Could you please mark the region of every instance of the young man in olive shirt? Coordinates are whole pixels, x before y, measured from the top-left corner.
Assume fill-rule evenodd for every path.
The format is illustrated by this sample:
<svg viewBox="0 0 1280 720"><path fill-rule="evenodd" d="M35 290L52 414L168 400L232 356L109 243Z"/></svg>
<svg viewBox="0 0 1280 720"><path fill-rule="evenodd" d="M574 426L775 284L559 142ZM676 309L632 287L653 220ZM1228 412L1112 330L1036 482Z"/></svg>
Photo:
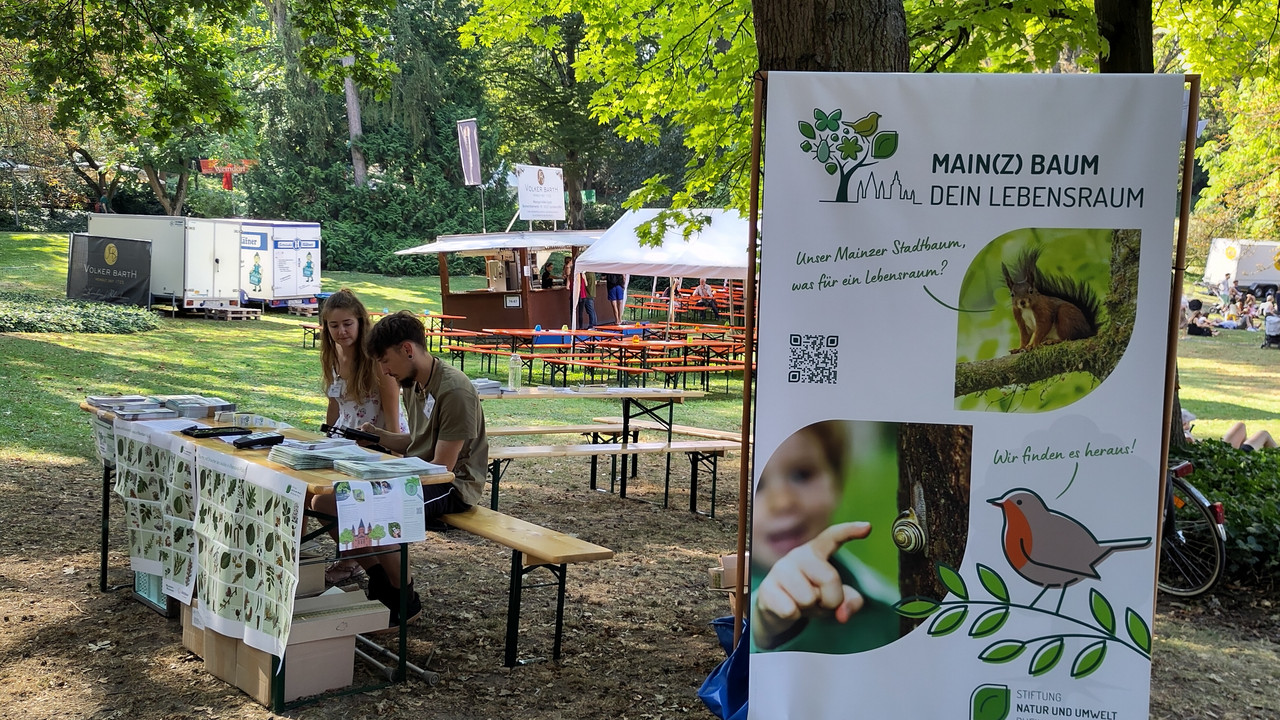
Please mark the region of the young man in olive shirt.
<svg viewBox="0 0 1280 720"><path fill-rule="evenodd" d="M379 363L381 370L400 382L409 433L393 433L368 423L359 429L379 435L379 445L391 451L417 457L448 468L456 476L451 484L423 485L425 519L430 520L445 514L463 511L480 501L487 475L488 448L483 411L474 387L467 375L427 353L424 326L411 312L402 310L379 321L371 330L367 343L369 352ZM400 586L399 560L394 554L360 559L368 564L370 598L379 600L392 609L392 625L397 624ZM412 621L422 610L421 602L409 578L410 600L407 618Z"/></svg>

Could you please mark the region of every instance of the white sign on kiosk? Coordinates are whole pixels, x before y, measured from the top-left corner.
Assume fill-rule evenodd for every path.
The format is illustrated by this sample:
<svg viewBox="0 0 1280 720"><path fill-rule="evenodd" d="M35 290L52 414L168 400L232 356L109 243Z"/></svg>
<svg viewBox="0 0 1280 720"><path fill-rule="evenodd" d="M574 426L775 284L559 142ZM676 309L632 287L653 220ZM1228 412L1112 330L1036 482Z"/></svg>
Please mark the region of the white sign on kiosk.
<svg viewBox="0 0 1280 720"><path fill-rule="evenodd" d="M751 718L1011 718L1092 717L1138 720L1148 715L1162 419L1183 76L814 74L769 73L764 199L751 583Z"/></svg>
<svg viewBox="0 0 1280 720"><path fill-rule="evenodd" d="M517 181L517 192L519 207L519 219L528 221L535 220L551 220L562 221L566 219L563 173L561 168L515 164L514 170Z"/></svg>

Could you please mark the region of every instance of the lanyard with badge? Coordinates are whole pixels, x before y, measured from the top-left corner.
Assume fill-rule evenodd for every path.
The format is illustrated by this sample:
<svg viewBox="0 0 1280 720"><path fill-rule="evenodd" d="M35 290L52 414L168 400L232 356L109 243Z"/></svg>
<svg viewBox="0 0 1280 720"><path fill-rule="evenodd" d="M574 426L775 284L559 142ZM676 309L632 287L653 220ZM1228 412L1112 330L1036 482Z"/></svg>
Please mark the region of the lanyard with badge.
<svg viewBox="0 0 1280 720"><path fill-rule="evenodd" d="M423 408L423 415L425 421L429 422L435 405L435 399L433 395L428 392L425 397Z"/></svg>

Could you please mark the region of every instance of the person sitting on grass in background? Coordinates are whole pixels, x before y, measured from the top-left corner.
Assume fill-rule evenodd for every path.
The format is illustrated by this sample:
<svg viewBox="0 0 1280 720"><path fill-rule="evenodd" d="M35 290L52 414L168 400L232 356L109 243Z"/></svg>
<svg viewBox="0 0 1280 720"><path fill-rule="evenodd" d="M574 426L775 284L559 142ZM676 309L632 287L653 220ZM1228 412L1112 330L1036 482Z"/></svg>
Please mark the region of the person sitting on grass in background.
<svg viewBox="0 0 1280 720"><path fill-rule="evenodd" d="M888 644L899 638L898 619L892 607L897 591L841 546L848 541L864 539L872 532L869 522L831 523L843 494L849 453L848 424L838 421L824 421L800 429L780 444L766 463L756 487L751 562L753 566L750 615L751 639L756 650L791 650L834 654L860 652Z"/></svg>
<svg viewBox="0 0 1280 720"><path fill-rule="evenodd" d="M474 386L465 374L426 352L425 328L414 314L404 310L380 319L370 332L366 351L377 360L382 371L399 384L408 422L408 432L392 432L367 422L358 429L378 435L377 444L393 452L417 457L445 467L455 475L452 483L423 485L424 519L429 522L445 514L463 512L480 501L488 469L488 447L483 410ZM367 595L391 609L391 626L399 625L399 596L402 582L408 583L409 605L405 621L413 621L422 611L422 603L411 578L401 578L399 555L393 553L357 558L369 576ZM311 496L311 509L336 516L336 505L332 494Z"/></svg>
<svg viewBox="0 0 1280 720"><path fill-rule="evenodd" d="M1192 301L1193 312L1188 320L1187 329L1188 336L1216 336L1219 332L1214 329L1202 309L1195 308L1194 303L1197 301Z"/></svg>
<svg viewBox="0 0 1280 720"><path fill-rule="evenodd" d="M1267 430L1260 430L1249 436L1244 422L1235 422L1224 435L1223 441L1237 449L1248 451L1264 448L1275 448L1279 446Z"/></svg>
<svg viewBox="0 0 1280 720"><path fill-rule="evenodd" d="M1248 452L1262 448L1275 448L1280 447L1267 430L1260 430L1249 436L1244 422L1234 422L1223 436L1222 441L1234 448ZM1198 438L1194 437L1192 433L1196 416L1186 409L1182 409L1181 414L1182 423L1185 437L1188 442L1198 442Z"/></svg>
<svg viewBox="0 0 1280 720"><path fill-rule="evenodd" d="M1258 308L1254 295L1245 295L1240 304L1240 318L1245 327L1249 331L1256 331L1258 322Z"/></svg>
<svg viewBox="0 0 1280 720"><path fill-rule="evenodd" d="M400 409L398 386L394 380L380 372L375 359L368 354L365 347L371 325L369 315L363 303L348 289L343 288L325 299L320 311L322 381L328 401L325 422L331 426L356 428L369 423L390 431L405 432L408 428ZM326 583L336 585L364 572L359 563L351 559L342 559L325 568Z"/></svg>

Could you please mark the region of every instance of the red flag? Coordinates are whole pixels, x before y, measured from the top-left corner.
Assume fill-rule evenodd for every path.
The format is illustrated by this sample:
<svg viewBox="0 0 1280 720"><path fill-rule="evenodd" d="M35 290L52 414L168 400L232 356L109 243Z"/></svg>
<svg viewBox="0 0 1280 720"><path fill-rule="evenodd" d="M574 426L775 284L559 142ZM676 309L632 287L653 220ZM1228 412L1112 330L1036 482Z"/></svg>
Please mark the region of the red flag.
<svg viewBox="0 0 1280 720"><path fill-rule="evenodd" d="M222 184L224 190L232 190L233 186L232 179L232 172L224 172L223 175Z"/></svg>

